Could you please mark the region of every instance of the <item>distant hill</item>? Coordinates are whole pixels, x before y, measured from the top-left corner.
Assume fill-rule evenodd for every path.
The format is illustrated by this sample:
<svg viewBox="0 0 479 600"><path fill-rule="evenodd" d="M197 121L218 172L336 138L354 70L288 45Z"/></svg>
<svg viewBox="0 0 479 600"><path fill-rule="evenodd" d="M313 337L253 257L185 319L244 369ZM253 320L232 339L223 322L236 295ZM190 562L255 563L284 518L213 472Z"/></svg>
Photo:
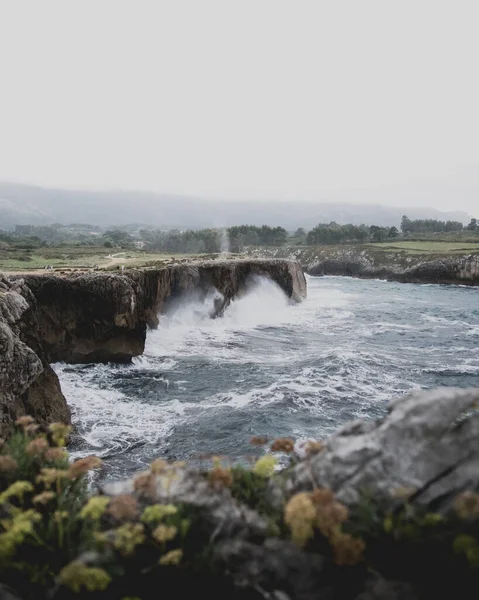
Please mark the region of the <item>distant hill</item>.
<svg viewBox="0 0 479 600"><path fill-rule="evenodd" d="M142 223L164 229L177 228L181 229L229 226L241 224L263 225L279 225L291 230L301 227L309 229L321 222L335 221L341 224L350 223L356 224L399 225L402 214L406 214L411 218L431 218L469 222L472 217L463 211L444 212L433 208L394 207L373 203L356 204L342 201L330 202L271 200L230 200L208 199L141 191L104 191L59 189L0 182L0 229L12 229L15 225L60 223L65 224L80 222L103 226L126 225L132 223Z"/></svg>

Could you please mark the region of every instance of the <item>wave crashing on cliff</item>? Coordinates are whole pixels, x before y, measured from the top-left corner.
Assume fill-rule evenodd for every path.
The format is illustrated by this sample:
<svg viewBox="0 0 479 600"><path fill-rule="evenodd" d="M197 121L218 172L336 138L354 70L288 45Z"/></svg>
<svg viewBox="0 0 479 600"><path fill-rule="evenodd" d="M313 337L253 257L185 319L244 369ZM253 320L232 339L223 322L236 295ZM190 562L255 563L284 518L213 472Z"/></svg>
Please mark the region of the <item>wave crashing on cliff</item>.
<svg viewBox="0 0 479 600"><path fill-rule="evenodd" d="M106 457L109 478L117 479L142 468L158 456L182 460L203 453L228 455L240 460L253 451L248 441L253 434L320 438L333 432L340 425L354 418L378 418L385 414L388 400L413 389L445 386L477 386L479 369L477 290L457 287L424 286L338 278L308 278L309 297L300 305L291 305L281 290L267 278L253 280L246 295L230 304L222 318L209 318L217 293L213 289L205 298L185 297L161 316L159 329L149 332L145 354L130 365L55 365L66 396L72 408L77 431L73 448L75 456L93 452Z"/></svg>

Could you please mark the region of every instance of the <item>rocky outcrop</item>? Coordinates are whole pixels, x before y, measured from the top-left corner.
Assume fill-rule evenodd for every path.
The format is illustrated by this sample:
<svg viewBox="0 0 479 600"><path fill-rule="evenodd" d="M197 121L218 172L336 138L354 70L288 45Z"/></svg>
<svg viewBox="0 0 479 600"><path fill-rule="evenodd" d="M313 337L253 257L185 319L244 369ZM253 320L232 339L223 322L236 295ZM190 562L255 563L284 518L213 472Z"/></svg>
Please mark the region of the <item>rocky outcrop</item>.
<svg viewBox="0 0 479 600"><path fill-rule="evenodd" d="M410 490L410 502L423 505L436 511L446 512L450 507L451 499L464 490L479 490L479 389L442 388L434 390L413 393L393 402L386 417L377 422L356 421L349 423L325 442L324 449L313 457L303 460L289 472L286 480L271 489L278 503L282 504L285 498L300 491L310 490L315 486L327 487L333 491L338 499L348 505L357 504L363 491L367 490L378 503L390 506L392 497L397 489Z"/></svg>
<svg viewBox="0 0 479 600"><path fill-rule="evenodd" d="M148 326L155 327L158 323L158 313L166 309L169 303L191 292L204 297L213 290L217 292L211 307L212 316L220 316L231 300L245 293L254 276L265 276L276 282L292 301L300 301L306 294L306 284L301 267L293 261L281 260L249 260L245 261L216 261L176 265L161 269L130 271L119 275L95 273L65 278L46 275L31 275L11 280L1 276L0 283L0 436L8 434L12 423L19 415L28 413L41 423L56 421L70 422L70 414L57 377L49 364L58 361L76 363L99 362L126 362L143 353Z"/></svg>
<svg viewBox="0 0 479 600"><path fill-rule="evenodd" d="M461 562L452 567L456 555L451 548L459 527L470 528L472 521L458 521L453 503L463 491L472 492L471 515L477 515L479 497L473 495L479 491L479 389L441 389L411 394L393 402L386 418L375 422L354 421L324 442L323 450L311 456L300 458L296 465L272 477L259 513L237 501L229 488L212 487L202 475L185 465L164 465L129 481L106 485L102 492L111 496L133 494L141 504L175 504L194 510L200 522L200 529L212 545L211 557L220 572L227 573L248 598L269 598L279 600L315 600L319 598L338 598L352 600L381 600L447 597L474 598L477 571L464 569ZM325 488L332 490L336 499L349 507L350 520L358 526L367 540L368 559L372 564L339 570L323 545L299 547L288 540L288 533L272 535L267 515L282 515L286 504L294 495ZM398 509L404 509L411 520L402 537L401 520L397 532L384 537L384 518L398 513ZM417 507L419 515L429 515L422 537L415 537L412 516ZM443 541L434 526L445 522L452 516L450 531L445 528L447 543ZM438 571L433 556L442 562L443 568ZM360 503L369 498L367 510Z"/></svg>
<svg viewBox="0 0 479 600"><path fill-rule="evenodd" d="M428 254L420 251L412 253L402 250L382 249L381 245L343 245L339 246L322 246L297 249L291 248L287 249L261 250L261 255L290 258L298 261L309 275L334 275L382 279L407 283L422 283L479 285L479 253L449 254Z"/></svg>
<svg viewBox="0 0 479 600"><path fill-rule="evenodd" d="M70 415L56 375L47 362L40 348L34 349L28 344L29 332L32 322L26 315L34 313L35 301L22 279L12 282L0 275L0 437L7 436L16 417L26 414L33 416L40 423L50 422L55 420L69 422Z"/></svg>
<svg viewBox="0 0 479 600"><path fill-rule="evenodd" d="M143 353L147 326L154 327L158 324L157 314L167 309L168 303L193 293L204 297L213 290L217 290L217 296L211 306L212 316L221 315L232 299L246 292L250 283L255 276L265 276L276 282L293 301L299 301L306 296L306 284L301 267L293 261L281 260L237 260L233 261L214 261L175 265L161 269L129 271L116 275L95 273L65 278L38 275L26 276L25 280L36 301L37 336L49 362L64 361L73 363L92 362L126 362Z"/></svg>

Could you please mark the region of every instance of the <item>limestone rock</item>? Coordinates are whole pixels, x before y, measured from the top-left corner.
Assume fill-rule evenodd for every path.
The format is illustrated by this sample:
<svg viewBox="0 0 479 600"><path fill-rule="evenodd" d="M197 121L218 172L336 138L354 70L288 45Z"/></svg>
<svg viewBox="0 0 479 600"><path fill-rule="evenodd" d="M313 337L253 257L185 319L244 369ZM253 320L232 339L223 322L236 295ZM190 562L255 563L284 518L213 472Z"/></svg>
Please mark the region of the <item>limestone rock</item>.
<svg viewBox="0 0 479 600"><path fill-rule="evenodd" d="M41 351L36 352L25 341L23 334L24 328L28 330L31 326L26 316L35 303L22 278L13 282L0 274L0 437L9 433L16 418L24 414L29 414L43 424L57 420L66 422L70 420L69 411L59 385L57 377L43 357Z"/></svg>
<svg viewBox="0 0 479 600"><path fill-rule="evenodd" d="M303 460L289 472L282 485L274 484L271 491L276 502L282 502L286 496L315 487L329 487L341 502L351 505L359 501L361 490L368 491L376 501L391 505L392 499L400 488L415 490L412 501L434 507L435 511L447 509L452 498L463 490L479 490L479 415L477 408L479 401L479 389L440 388L435 390L417 392L394 401L386 417L376 423L358 421L348 424L327 440L324 449L318 454Z"/></svg>
<svg viewBox="0 0 479 600"><path fill-rule="evenodd" d="M30 344L35 349L40 346L49 362L62 361L73 363L104 362L126 362L143 353L148 326L155 327L158 323L157 315L167 307L168 303L191 293L204 297L214 289L219 293L218 300L212 307L212 316L221 314L233 298L241 296L247 289L252 277L263 275L276 282L291 300L297 302L306 297L306 283L303 272L298 263L286 260L232 260L228 261L210 261L168 266L162 269L138 270L116 275L97 273L63 278L45 275L31 275L24 278L34 297L36 306L30 309L36 313L32 318L36 323L34 336L30 336Z"/></svg>
<svg viewBox="0 0 479 600"><path fill-rule="evenodd" d="M212 541L225 538L246 539L265 536L267 531L267 523L255 512L234 500L227 488L217 489L211 486L206 479L196 472L184 467L171 465L162 474L152 475L147 489L135 493L141 499L147 498L148 503L181 504L196 508L200 511L205 525L209 529ZM134 480L104 485L103 492L108 495L114 496L134 492Z"/></svg>

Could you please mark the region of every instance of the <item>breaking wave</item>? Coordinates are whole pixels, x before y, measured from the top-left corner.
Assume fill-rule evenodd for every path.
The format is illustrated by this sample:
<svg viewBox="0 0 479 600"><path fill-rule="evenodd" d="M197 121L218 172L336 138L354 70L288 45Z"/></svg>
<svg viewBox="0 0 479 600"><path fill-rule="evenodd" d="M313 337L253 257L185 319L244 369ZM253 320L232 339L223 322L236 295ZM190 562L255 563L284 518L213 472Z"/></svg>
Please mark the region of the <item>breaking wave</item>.
<svg viewBox="0 0 479 600"><path fill-rule="evenodd" d="M460 287L422 286L331 277L308 278L309 298L300 305L291 305L280 288L266 277L253 280L245 296L231 303L222 318L209 318L218 293L214 290L205 298L185 297L160 317L160 327L148 334L145 354L130 365L55 365L73 414L76 430L73 452L75 456L95 452L107 460L109 477L118 478L142 468L157 456L183 460L204 453L223 454L239 459L253 452L248 442L252 435L263 434L271 437L289 435L301 439L326 436L343 423L354 418L376 419L385 413L389 399L412 390L447 385L468 386L479 385L479 352L476 335L479 330L478 291Z"/></svg>

